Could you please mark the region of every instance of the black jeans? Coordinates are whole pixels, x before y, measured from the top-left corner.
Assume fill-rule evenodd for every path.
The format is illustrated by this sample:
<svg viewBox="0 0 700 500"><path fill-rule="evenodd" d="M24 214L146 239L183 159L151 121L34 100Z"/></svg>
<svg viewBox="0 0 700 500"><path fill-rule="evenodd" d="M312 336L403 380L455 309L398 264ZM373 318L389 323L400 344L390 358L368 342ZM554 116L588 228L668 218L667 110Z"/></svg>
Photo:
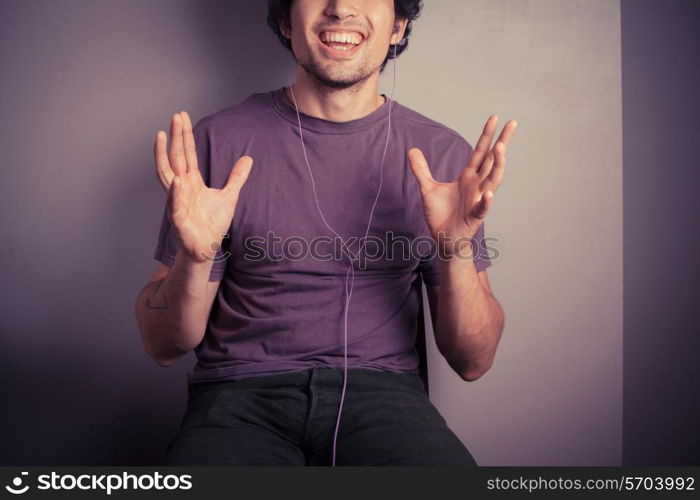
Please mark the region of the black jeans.
<svg viewBox="0 0 700 500"><path fill-rule="evenodd" d="M332 446L343 383L343 368L318 367L307 370L254 377L233 381L189 384L187 408L178 432L167 447L166 465L266 465L332 466ZM336 445L336 466L450 465L477 466L474 459L427 397L422 380L418 375L348 368L348 377Z"/></svg>

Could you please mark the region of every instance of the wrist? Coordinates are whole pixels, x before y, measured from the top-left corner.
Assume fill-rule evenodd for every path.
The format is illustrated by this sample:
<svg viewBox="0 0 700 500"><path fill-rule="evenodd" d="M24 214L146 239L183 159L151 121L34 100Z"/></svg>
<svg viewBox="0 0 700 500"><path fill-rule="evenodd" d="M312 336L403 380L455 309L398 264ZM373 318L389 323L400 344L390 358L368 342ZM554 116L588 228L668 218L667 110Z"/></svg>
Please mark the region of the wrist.
<svg viewBox="0 0 700 500"><path fill-rule="evenodd" d="M188 274L209 273L213 265L213 260L209 259L201 260L196 259L191 256L181 247L177 252L174 265L177 265L185 270Z"/></svg>
<svg viewBox="0 0 700 500"><path fill-rule="evenodd" d="M469 237L465 236L454 238L447 236L441 237L443 238L438 237L438 243L437 247L439 260L446 263L463 262L470 262L474 260L474 256L473 237Z"/></svg>

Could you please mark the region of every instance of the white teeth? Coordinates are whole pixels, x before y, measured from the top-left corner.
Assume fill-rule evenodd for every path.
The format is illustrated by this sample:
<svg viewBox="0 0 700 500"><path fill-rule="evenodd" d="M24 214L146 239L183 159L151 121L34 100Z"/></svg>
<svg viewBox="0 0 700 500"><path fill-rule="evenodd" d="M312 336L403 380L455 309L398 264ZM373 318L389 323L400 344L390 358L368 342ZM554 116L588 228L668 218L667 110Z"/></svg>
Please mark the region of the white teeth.
<svg viewBox="0 0 700 500"><path fill-rule="evenodd" d="M358 34L351 33L321 32L320 37L323 42L328 42L351 43L358 46L361 42L361 38Z"/></svg>

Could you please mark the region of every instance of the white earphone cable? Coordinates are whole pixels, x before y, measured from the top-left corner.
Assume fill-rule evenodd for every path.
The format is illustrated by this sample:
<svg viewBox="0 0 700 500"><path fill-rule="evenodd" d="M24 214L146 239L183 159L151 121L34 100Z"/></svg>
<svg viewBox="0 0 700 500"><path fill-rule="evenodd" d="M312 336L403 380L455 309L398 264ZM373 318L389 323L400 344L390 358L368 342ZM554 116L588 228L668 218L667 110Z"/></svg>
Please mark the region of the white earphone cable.
<svg viewBox="0 0 700 500"><path fill-rule="evenodd" d="M354 261L358 260L369 232L374 211L381 192L383 175L383 168L391 130L391 111L396 81L396 44L394 44L393 73L393 81L391 93L389 98L387 135L380 167L380 178L378 191L371 209L364 238L362 240L356 257L348 248L347 251L350 255L350 265L346 274L345 290L346 296L344 311L344 372L343 385L336 424L333 440L332 465L335 466L336 446L341 413L343 405L347 382L347 346L348 310L354 284ZM309 163L303 139L302 127L298 108L294 94L290 74L289 86L297 116L300 138L304 156L309 173L317 209L325 226L337 237L343 242L342 238L330 225L326 220L320 207L313 175ZM350 288L348 291L348 275L352 278Z"/></svg>

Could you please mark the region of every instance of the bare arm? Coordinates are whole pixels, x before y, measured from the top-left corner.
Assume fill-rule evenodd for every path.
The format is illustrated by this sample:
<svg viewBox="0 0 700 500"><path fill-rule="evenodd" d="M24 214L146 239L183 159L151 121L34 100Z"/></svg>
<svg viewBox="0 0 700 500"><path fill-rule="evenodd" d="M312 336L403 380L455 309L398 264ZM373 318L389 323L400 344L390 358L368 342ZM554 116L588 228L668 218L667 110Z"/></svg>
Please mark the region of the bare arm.
<svg viewBox="0 0 700 500"><path fill-rule="evenodd" d="M188 260L180 250L171 269L161 263L148 282L139 293L135 305L135 312L142 337L144 349L159 366L169 366L186 353L200 343L204 335L209 315L220 284L219 280L211 283L208 279L212 262L196 263Z"/></svg>
<svg viewBox="0 0 700 500"><path fill-rule="evenodd" d="M441 265L441 285L427 288L431 317L437 347L453 369L466 381L475 381L480 377L492 366L498 344L502 334L504 323L504 315L501 306L492 294L486 271L477 273L470 262L458 262L451 268L446 265Z"/></svg>
<svg viewBox="0 0 700 500"><path fill-rule="evenodd" d="M171 145L169 151L166 147L167 135L162 131L157 131L154 148L156 174L167 195L167 214L181 244L171 269L161 264L137 297L135 311L145 350L160 366L170 366L180 357L200 343L205 333L209 314L220 283L208 281L214 261L212 251L221 247L221 242L232 222L239 193L249 174L252 163L250 156L242 156L232 168L225 186L221 189L210 188L204 183L198 163L192 125L187 112L173 114L171 125Z"/></svg>
<svg viewBox="0 0 700 500"><path fill-rule="evenodd" d="M426 159L419 148L411 148L408 152L408 160L419 185L426 221L437 244L439 259L440 287L428 291L432 313L437 347L453 369L465 380L472 381L478 379L491 367L504 324L503 310L491 292L485 271L476 273L473 239L478 232L491 206L494 192L500 185L504 173L506 149L518 124L514 119L507 122L492 149L490 145L496 130L497 115L491 115L487 121L467 164L454 182L439 182L434 179Z"/></svg>

